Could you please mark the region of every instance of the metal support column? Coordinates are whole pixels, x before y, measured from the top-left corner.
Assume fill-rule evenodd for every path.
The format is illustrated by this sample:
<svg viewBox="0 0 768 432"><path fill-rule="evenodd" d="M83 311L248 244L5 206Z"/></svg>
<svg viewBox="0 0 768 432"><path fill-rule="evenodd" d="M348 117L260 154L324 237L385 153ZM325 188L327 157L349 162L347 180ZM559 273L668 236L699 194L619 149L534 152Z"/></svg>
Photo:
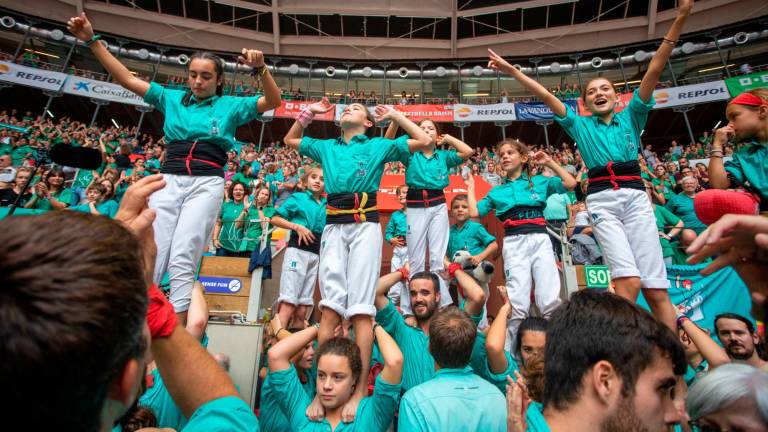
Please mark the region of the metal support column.
<svg viewBox="0 0 768 432"><path fill-rule="evenodd" d="M264 118L264 117L259 120L261 123L258 145L258 150L256 151L260 152L262 147L264 131L267 123L273 120L271 119L273 118Z"/></svg>
<svg viewBox="0 0 768 432"><path fill-rule="evenodd" d="M311 78L313 66L318 62L315 60L308 60L305 62L309 65L308 70L306 94L305 100L308 101L311 99L310 93L311 87Z"/></svg>
<svg viewBox="0 0 768 432"><path fill-rule="evenodd" d="M725 71L727 77L730 78L731 76L728 66L721 48L719 42L718 38L721 33L719 31L707 32L706 35L712 38L714 42L716 48L723 67Z"/></svg>
<svg viewBox="0 0 768 432"><path fill-rule="evenodd" d="M582 56L582 54L574 54L569 56L570 60L574 60L579 84L579 88L583 88L581 74L580 75L580 70L579 61Z"/></svg>
<svg viewBox="0 0 768 432"><path fill-rule="evenodd" d="M387 77L387 71L389 66L391 66L391 63L381 63L380 65L383 69L383 75L382 88L380 96L380 99L382 104L386 103L387 93L386 89Z"/></svg>
<svg viewBox="0 0 768 432"><path fill-rule="evenodd" d="M351 76L351 69L354 65L354 63L344 63L343 65L345 66L346 70L346 77L344 94L343 96L346 103L350 105L351 101L347 99L349 96L349 83Z"/></svg>
<svg viewBox="0 0 768 432"><path fill-rule="evenodd" d="M454 126L459 128L460 130L460 136L462 141L465 141L465 128L471 125L471 123L469 122L454 122L453 124Z"/></svg>
<svg viewBox="0 0 768 432"><path fill-rule="evenodd" d="M452 63L457 67L458 85L458 99L459 103L463 103L463 90L462 86L461 67L466 63L464 62L457 61Z"/></svg>
<svg viewBox="0 0 768 432"><path fill-rule="evenodd" d="M18 59L22 52L23 48L29 37L30 31L31 33L32 26L39 23L39 21L31 19L27 19L28 25L25 31L22 39L17 47L15 51L14 56L12 61L18 63Z"/></svg>
<svg viewBox="0 0 768 432"><path fill-rule="evenodd" d="M512 124L512 122L508 121L498 121L493 124L501 128L502 135L502 139L506 139L506 127Z"/></svg>
<svg viewBox="0 0 768 432"><path fill-rule="evenodd" d="M683 114L684 119L689 135L691 145L696 142L688 117L687 112L693 109L693 106L689 105L678 107L673 108L673 111L678 112ZM677 86L676 74L675 74L670 58L667 61L667 66L669 67L672 80L674 86Z"/></svg>
<svg viewBox="0 0 768 432"><path fill-rule="evenodd" d="M420 103L424 104L425 93L424 76L423 78L424 69L427 65L429 63L423 62L420 62L416 63L420 70Z"/></svg>
<svg viewBox="0 0 768 432"><path fill-rule="evenodd" d="M554 122L551 120L538 120L537 119L536 124L542 126L544 133L546 148L549 150L553 149L552 148L549 141L548 132L548 125L552 124Z"/></svg>
<svg viewBox="0 0 768 432"><path fill-rule="evenodd" d="M623 49L613 49L612 51L617 57L623 81L624 81L624 92L627 93L630 91L623 63L622 55L623 51Z"/></svg>
<svg viewBox="0 0 768 432"><path fill-rule="evenodd" d="M59 97L64 94L60 91L56 91L52 92L45 92L43 93L49 96L46 104L43 110L42 115L42 119L45 119L46 114L49 110L52 101L55 97ZM74 52L75 47L77 46L78 40L74 38L69 50L61 67L59 72L65 72L68 65Z"/></svg>

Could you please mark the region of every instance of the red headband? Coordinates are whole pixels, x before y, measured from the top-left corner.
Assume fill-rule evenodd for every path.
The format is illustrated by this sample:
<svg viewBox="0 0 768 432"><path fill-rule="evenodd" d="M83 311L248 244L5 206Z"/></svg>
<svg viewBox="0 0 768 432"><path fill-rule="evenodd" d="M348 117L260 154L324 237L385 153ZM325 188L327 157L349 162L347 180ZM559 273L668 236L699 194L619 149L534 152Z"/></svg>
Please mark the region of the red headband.
<svg viewBox="0 0 768 432"><path fill-rule="evenodd" d="M751 93L745 92L732 99L728 104L737 104L751 106L756 106L758 107L765 104L768 104L768 101L765 100Z"/></svg>

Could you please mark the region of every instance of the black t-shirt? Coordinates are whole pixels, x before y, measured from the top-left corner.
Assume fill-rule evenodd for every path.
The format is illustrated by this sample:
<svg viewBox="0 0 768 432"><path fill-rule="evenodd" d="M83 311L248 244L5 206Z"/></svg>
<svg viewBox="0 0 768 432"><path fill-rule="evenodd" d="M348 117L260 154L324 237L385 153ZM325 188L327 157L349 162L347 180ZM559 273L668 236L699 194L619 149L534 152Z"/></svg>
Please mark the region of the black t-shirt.
<svg viewBox="0 0 768 432"><path fill-rule="evenodd" d="M12 188L0 189L0 207L4 207L11 206L15 201L18 195ZM32 195L29 191L22 198L19 203L17 207L21 207L27 203L31 199Z"/></svg>

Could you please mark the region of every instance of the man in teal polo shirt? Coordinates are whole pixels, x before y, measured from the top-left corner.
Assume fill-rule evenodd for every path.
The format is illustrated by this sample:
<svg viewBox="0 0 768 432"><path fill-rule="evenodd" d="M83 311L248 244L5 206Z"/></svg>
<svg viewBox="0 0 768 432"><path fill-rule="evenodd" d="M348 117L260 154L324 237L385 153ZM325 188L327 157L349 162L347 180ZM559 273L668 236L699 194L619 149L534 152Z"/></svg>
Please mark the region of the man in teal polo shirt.
<svg viewBox="0 0 768 432"><path fill-rule="evenodd" d="M438 277L430 272L421 272L414 274L408 282L407 271L401 270L381 277L378 282L375 305L378 311L375 319L395 340L403 353L404 363L403 389L407 390L432 378L435 373L435 361L429 351L430 322L438 312L440 297ZM450 264L449 269L463 288L465 297L464 310L479 323L486 298L482 289L471 276L459 268L458 264ZM401 281L406 282L411 295L414 316L417 323L416 327L407 326L403 317L387 297L387 293L392 285Z"/></svg>
<svg viewBox="0 0 768 432"><path fill-rule="evenodd" d="M407 391L401 402L398 426L400 431L439 431L443 432L462 431L506 431L506 403L505 398L496 387L473 373L472 369L469 365L477 333L475 324L467 313L451 306L440 312L429 323L429 351L434 358L437 370L434 378Z"/></svg>

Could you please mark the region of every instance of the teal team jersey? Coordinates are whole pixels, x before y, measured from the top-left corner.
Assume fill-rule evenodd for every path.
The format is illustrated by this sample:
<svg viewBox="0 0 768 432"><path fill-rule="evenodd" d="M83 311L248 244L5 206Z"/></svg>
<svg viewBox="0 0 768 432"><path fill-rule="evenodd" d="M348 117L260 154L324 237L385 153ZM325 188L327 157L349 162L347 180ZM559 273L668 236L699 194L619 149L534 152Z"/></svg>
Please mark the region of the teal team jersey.
<svg viewBox="0 0 768 432"><path fill-rule="evenodd" d="M58 192L51 194L55 199L67 205L68 207L72 205L75 198L70 188L66 188ZM54 210L48 198L43 198L36 201L32 208L39 210L47 211Z"/></svg>
<svg viewBox="0 0 768 432"><path fill-rule="evenodd" d="M634 95L625 109L613 115L611 121L607 124L597 116L579 116L567 104L565 117L555 116L554 118L564 129L578 145L578 149L587 168L603 167L609 162L623 162L637 160L640 142L640 134L645 126L649 112L655 104L653 98L647 103L642 101L639 96L638 90L635 90Z"/></svg>
<svg viewBox="0 0 768 432"><path fill-rule="evenodd" d="M291 194L276 210L276 214L289 221L305 227L317 235L322 233L326 223L326 199L321 197L318 201L315 199L310 191L299 191Z"/></svg>
<svg viewBox="0 0 768 432"><path fill-rule="evenodd" d="M460 250L464 250L469 252L473 256L480 254L487 246L497 239L485 229L482 224L468 219L462 226L455 224L450 227L447 254L448 258L452 259L455 253Z"/></svg>
<svg viewBox="0 0 768 432"><path fill-rule="evenodd" d="M478 332L472 354L470 364L474 372L479 376L495 386L502 394L506 394L507 376L514 378L514 372L519 370L519 366L509 352L504 352L508 366L506 370L499 374L496 374L491 371L488 362L488 357L486 347L487 334Z"/></svg>
<svg viewBox="0 0 768 432"><path fill-rule="evenodd" d="M568 210L567 206L573 203L568 192L565 193L553 194L548 197L546 201L546 206L544 210L544 216L547 221L560 220L568 220Z"/></svg>
<svg viewBox="0 0 768 432"><path fill-rule="evenodd" d="M414 152L402 161L407 167L406 172L406 183L409 187L417 189L436 189L441 190L449 185L449 173L451 168L461 165L464 161L455 150L443 150L435 149L430 157L426 157L422 151Z"/></svg>
<svg viewBox="0 0 768 432"><path fill-rule="evenodd" d="M12 161L12 166L21 166L28 154L32 158L37 158L37 153L31 146L27 145L22 145L24 146L15 147L10 153Z"/></svg>
<svg viewBox="0 0 768 432"><path fill-rule="evenodd" d="M665 201L669 201L674 195L674 184L672 181L659 179L652 179L652 185L657 186L662 185L662 193L665 199Z"/></svg>
<svg viewBox="0 0 768 432"><path fill-rule="evenodd" d="M730 161L725 162L725 169L735 181L739 185L749 184L760 196L762 203L761 207L765 207L768 199L768 143L751 143L733 155Z"/></svg>
<svg viewBox="0 0 768 432"><path fill-rule="evenodd" d="M251 207L247 215L245 233L243 241L244 245L240 250L253 251L260 245L263 228L261 219L257 208ZM261 209L264 218L272 218L276 213L275 208L270 205ZM266 244L269 245L271 241L271 233L266 240ZM265 224L268 231L270 228L269 224Z"/></svg>
<svg viewBox="0 0 768 432"><path fill-rule="evenodd" d="M102 215L113 219L118 210L119 206L117 202L113 200L107 200L95 206L96 210ZM69 207L70 210L82 212L87 213L92 212L88 203L78 205Z"/></svg>
<svg viewBox="0 0 768 432"><path fill-rule="evenodd" d="M665 208L659 205L654 205L654 213L658 232L668 233L681 219ZM674 254L674 250L669 240L659 237L659 240L661 244L663 256L665 258L672 256Z"/></svg>
<svg viewBox="0 0 768 432"><path fill-rule="evenodd" d="M397 343L404 356L402 387L406 391L432 378L435 374L434 359L428 350L429 338L420 328L407 326L403 317L390 301L385 307L377 312L375 319Z"/></svg>
<svg viewBox="0 0 768 432"><path fill-rule="evenodd" d="M408 135L403 135L394 140L379 137L369 138L363 134L351 138L349 143L345 143L341 137L323 140L304 136L299 149L299 154L313 159L322 165L325 179L325 189L328 194L370 192L378 191L384 168L384 163L402 160L408 157L410 153L408 146Z"/></svg>
<svg viewBox="0 0 768 432"><path fill-rule="evenodd" d="M385 232L385 239L388 243L393 237L401 237L405 238L407 235L407 217L406 212L401 209L393 212L387 225Z"/></svg>
<svg viewBox="0 0 768 432"><path fill-rule="evenodd" d="M259 432L259 422L250 408L239 396L227 396L207 402L197 409L190 418L183 430L187 432L234 431L243 432Z"/></svg>
<svg viewBox="0 0 768 432"><path fill-rule="evenodd" d="M478 210L481 218L487 215L492 209L496 210L497 217L515 207L520 206L540 207L544 209L548 197L553 194L567 192L560 177L546 177L538 174L529 179L527 173L522 173L516 180L508 181L501 185L493 187L488 193L478 204Z"/></svg>
<svg viewBox="0 0 768 432"><path fill-rule="evenodd" d="M198 140L214 143L220 146L225 150L231 149L235 143L234 135L238 126L260 118L257 108L257 103L260 96L245 97L223 96L213 96L201 101L192 96L188 105L184 106L181 101L187 93L186 91L169 89L151 81L150 87L144 97L144 102L155 106L165 117L163 131L167 142L182 140Z"/></svg>
<svg viewBox="0 0 768 432"><path fill-rule="evenodd" d="M340 422L333 432L384 432L388 430L393 420L399 401L401 388L400 384L386 383L380 375L376 378L373 395L362 399L357 409L354 422L348 423ZM270 373L270 378L280 407L287 417L290 425L290 430L296 432L326 432L332 429L326 418L319 422L312 422L306 417L305 412L312 400L303 390L294 368Z"/></svg>
<svg viewBox="0 0 768 432"><path fill-rule="evenodd" d="M237 203L234 201L226 201L222 203L219 218L221 224L221 228L219 232L219 241L224 249L232 252L236 252L240 251L240 247L243 237L243 225L237 227L235 221L242 212L244 208L244 202Z"/></svg>
<svg viewBox="0 0 768 432"><path fill-rule="evenodd" d="M398 427L399 431L439 431L443 432L486 431L506 431L507 410L505 398L497 388L472 372L472 368L468 366L462 369L440 369L433 379L413 388L405 393L400 406Z"/></svg>
<svg viewBox="0 0 768 432"><path fill-rule="evenodd" d="M152 385L147 387L146 392L139 397L139 405L152 409L158 421L158 427L163 428L172 428L176 430L182 430L188 421L174 401L163 381L158 369L154 369L151 373L152 379Z"/></svg>
<svg viewBox="0 0 768 432"><path fill-rule="evenodd" d="M543 415L543 410L544 408L542 404L538 402L532 401L526 412L527 432L550 432L550 429Z"/></svg>
<svg viewBox="0 0 768 432"><path fill-rule="evenodd" d="M694 199L683 193L672 196L670 200L666 203L665 207L674 214L683 220L685 228L692 229L698 234L704 231L707 227L696 215L694 207Z"/></svg>
<svg viewBox="0 0 768 432"><path fill-rule="evenodd" d="M261 387L260 404L260 415L259 420L261 428L266 432L291 432L289 420L285 413L281 410L277 395L279 395L272 382L272 375L270 372L264 380ZM310 400L314 398L316 391L316 371L314 368L306 373L306 383L299 380L301 390L305 393ZM293 364L290 367L299 379Z"/></svg>

